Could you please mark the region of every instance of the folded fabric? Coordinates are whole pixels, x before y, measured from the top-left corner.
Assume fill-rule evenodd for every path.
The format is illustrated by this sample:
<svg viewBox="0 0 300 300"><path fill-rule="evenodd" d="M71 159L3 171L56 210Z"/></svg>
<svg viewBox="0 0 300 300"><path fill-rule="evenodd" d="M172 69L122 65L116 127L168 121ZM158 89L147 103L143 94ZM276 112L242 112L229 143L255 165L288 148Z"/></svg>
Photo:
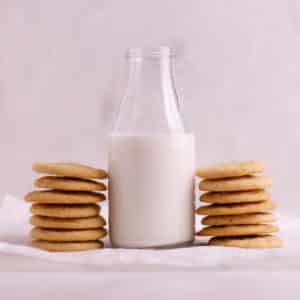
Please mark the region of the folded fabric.
<svg viewBox="0 0 300 300"><path fill-rule="evenodd" d="M30 238L29 232L32 226L28 224L29 216L29 204L10 195L6 195L0 204L0 253L28 256L51 261L78 264L106 265L137 264L151 264L206 268L220 267L227 268L251 268L256 267L265 268L284 267L295 268L300 267L300 253L297 246L300 245L300 218L295 218L284 216L279 216L281 230L280 235L284 243L284 248L278 249L270 249L262 250L215 247L209 247L205 245L206 238L197 239L193 246L184 248L157 250L140 250L118 249L110 248L109 239L105 239L106 248L99 250L92 250L83 252L63 253L59 253L49 252L33 248L28 243ZM107 203L103 205L102 214L107 219L108 210ZM197 216L196 225L196 231L201 228L201 218Z"/></svg>

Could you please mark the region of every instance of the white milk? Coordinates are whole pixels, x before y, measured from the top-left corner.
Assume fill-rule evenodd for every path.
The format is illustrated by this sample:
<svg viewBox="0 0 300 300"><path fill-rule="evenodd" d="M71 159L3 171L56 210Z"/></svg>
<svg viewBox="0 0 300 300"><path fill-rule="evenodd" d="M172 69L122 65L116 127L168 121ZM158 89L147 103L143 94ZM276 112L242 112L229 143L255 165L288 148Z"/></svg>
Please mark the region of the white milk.
<svg viewBox="0 0 300 300"><path fill-rule="evenodd" d="M111 141L109 164L110 184L110 215L109 219L111 240L114 247L137 248L175 246L192 242L194 238L194 155L194 136L190 134L171 134L169 135L137 136L113 135Z"/></svg>

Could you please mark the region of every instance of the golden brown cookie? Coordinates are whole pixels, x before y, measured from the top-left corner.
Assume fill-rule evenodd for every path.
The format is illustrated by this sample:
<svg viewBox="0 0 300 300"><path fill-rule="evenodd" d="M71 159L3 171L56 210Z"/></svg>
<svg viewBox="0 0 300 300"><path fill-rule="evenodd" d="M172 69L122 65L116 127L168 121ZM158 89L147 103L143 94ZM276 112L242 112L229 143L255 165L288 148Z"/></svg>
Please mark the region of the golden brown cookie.
<svg viewBox="0 0 300 300"><path fill-rule="evenodd" d="M61 241L65 242L78 241L92 241L97 240L106 236L107 232L104 228L91 229L83 230L69 230L63 229L65 230L55 229L48 229L37 227L36 227L31 230L31 237L34 239L49 241Z"/></svg>
<svg viewBox="0 0 300 300"><path fill-rule="evenodd" d="M276 232L280 229L276 226L271 224L257 224L253 225L238 225L216 226L211 226L203 228L203 229L196 233L197 235L202 236L222 236L220 237L229 236L240 236L259 235L263 235L275 232Z"/></svg>
<svg viewBox="0 0 300 300"><path fill-rule="evenodd" d="M89 217L98 216L101 209L97 204L72 205L68 205L58 204L59 205L51 204L33 204L30 209L31 213L35 215L52 217L57 218L82 218Z"/></svg>
<svg viewBox="0 0 300 300"><path fill-rule="evenodd" d="M55 218L51 217L39 216L36 215L31 217L30 222L33 225L37 227L47 228L62 229L84 229L97 228L102 227L106 225L106 223L103 217L101 216L82 218Z"/></svg>
<svg viewBox="0 0 300 300"><path fill-rule="evenodd" d="M60 191L53 190L51 191L34 191L29 193L25 196L25 200L31 202L39 203L56 204L89 204L99 202L105 200L105 195L101 193L87 192L82 192Z"/></svg>
<svg viewBox="0 0 300 300"><path fill-rule="evenodd" d="M205 191L221 192L234 191L244 191L260 189L264 189L272 185L272 178L265 176L253 176L249 175L247 176L239 177L223 179L206 179L202 180L199 184L199 189Z"/></svg>
<svg viewBox="0 0 300 300"><path fill-rule="evenodd" d="M102 179L107 178L108 175L106 171L101 169L98 169L84 165L75 163L34 163L32 167L33 171L46 174L62 176L70 177L83 178L91 178Z"/></svg>
<svg viewBox="0 0 300 300"><path fill-rule="evenodd" d="M217 237L211 238L208 244L208 245L213 246L235 247L242 248L255 248L259 249L272 248L278 248L283 247L283 244L279 237L268 235L264 235L266 236L256 236L234 237Z"/></svg>
<svg viewBox="0 0 300 300"><path fill-rule="evenodd" d="M63 177L49 176L46 176L39 178L34 181L34 185L39 188L53 189L57 190L74 191L102 191L106 190L106 187L104 183L86 179L82 179Z"/></svg>
<svg viewBox="0 0 300 300"><path fill-rule="evenodd" d="M234 177L238 177L246 175L250 175L256 173L264 171L265 167L263 163L258 161L250 160L252 161L231 162L227 162L218 164L205 168L201 168L196 171L196 176L203 178L212 179L223 178Z"/></svg>
<svg viewBox="0 0 300 300"><path fill-rule="evenodd" d="M261 212L269 210L274 210L277 206L275 202L271 200L266 200L268 201L264 201L249 203L227 204L216 204L205 206L199 207L196 212L197 214L204 215L237 215L241 214L257 212Z"/></svg>
<svg viewBox="0 0 300 300"><path fill-rule="evenodd" d="M103 242L99 240L99 241L76 242L50 242L42 240L32 240L31 243L32 246L41 249L53 252L68 252L83 251L97 249L103 248L104 246Z"/></svg>
<svg viewBox="0 0 300 300"><path fill-rule="evenodd" d="M272 214L270 213L266 213L260 212L262 213L252 213L237 215L229 215L211 216L207 216L202 219L202 224L207 225L217 226L224 225L245 225L256 224L267 223L276 221L276 217Z"/></svg>
<svg viewBox="0 0 300 300"><path fill-rule="evenodd" d="M217 203L221 204L232 203L256 202L259 201L270 200L270 195L267 191L263 190L250 190L252 191L228 192L209 192L201 195L200 197L200 201L210 203Z"/></svg>

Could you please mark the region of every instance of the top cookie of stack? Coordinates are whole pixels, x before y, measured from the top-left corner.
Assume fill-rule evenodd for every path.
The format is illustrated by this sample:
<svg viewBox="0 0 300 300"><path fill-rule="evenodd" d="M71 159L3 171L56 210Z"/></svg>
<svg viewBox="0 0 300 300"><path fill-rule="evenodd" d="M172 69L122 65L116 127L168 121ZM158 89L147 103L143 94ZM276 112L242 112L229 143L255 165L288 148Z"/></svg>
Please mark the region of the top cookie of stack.
<svg viewBox="0 0 300 300"><path fill-rule="evenodd" d="M52 176L44 176L35 180L34 185L39 188L44 189L31 192L25 196L25 200L33 203L30 211L34 214L30 221L32 225L37 226L31 231L31 235L34 239L31 243L37 247L51 251L75 251L99 248L103 248L103 243L97 239L106 236L106 229L103 227L106 223L103 217L99 216L99 212L101 208L97 203L105 200L105 195L98 191L103 191L107 190L105 183L94 180L97 179L104 179L108 176L106 171L79 164L71 163L37 163L33 165L33 170L38 173L44 173Z"/></svg>
<svg viewBox="0 0 300 300"><path fill-rule="evenodd" d="M276 226L269 224L265 224L276 220L274 215L265 211L275 209L276 205L271 199L270 195L265 189L272 185L272 178L265 176L255 176L256 173L263 172L265 168L263 163L256 161L245 161L243 162L229 162L206 168L198 169L195 175L204 178L199 185L199 189L207 192L201 195L200 200L207 203L211 203L211 205L199 207L196 214L205 215L209 215L201 220L203 225L210 225L197 233L197 235L204 236L217 236L209 241L209 245L229 246L247 248L265 248L280 247L282 244L279 238L267 234L278 231Z"/></svg>

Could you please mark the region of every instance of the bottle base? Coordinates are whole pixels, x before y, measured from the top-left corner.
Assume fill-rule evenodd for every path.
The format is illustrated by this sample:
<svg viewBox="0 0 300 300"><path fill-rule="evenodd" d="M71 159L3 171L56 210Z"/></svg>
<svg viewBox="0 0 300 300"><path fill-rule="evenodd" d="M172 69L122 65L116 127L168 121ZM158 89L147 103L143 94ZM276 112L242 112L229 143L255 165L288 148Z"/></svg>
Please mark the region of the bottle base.
<svg viewBox="0 0 300 300"><path fill-rule="evenodd" d="M116 248L131 249L171 249L188 247L192 245L194 241L194 238L188 241L175 243L162 245L141 246L127 245L122 245L111 241L112 248Z"/></svg>

